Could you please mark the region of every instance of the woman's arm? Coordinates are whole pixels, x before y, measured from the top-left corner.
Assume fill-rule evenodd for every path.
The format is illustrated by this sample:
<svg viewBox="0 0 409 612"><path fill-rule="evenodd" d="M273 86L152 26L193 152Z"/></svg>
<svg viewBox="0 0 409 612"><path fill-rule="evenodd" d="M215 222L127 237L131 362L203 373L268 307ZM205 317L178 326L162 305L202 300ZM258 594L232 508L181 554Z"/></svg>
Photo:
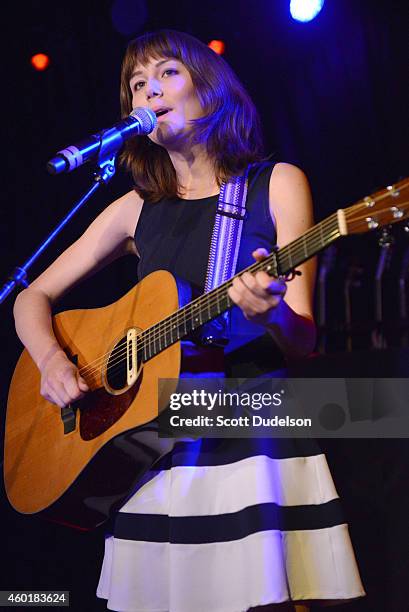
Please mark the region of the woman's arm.
<svg viewBox="0 0 409 612"><path fill-rule="evenodd" d="M29 352L42 374L41 392L47 399L62 406L78 399L87 388L85 382L79 377L77 369L69 360L58 344L52 328L51 308L54 303L73 287L112 261L128 253L136 253L133 236L142 206L142 199L134 192L130 192L106 208L95 220L78 240L65 251L27 288L18 295L14 307L14 312L17 334Z"/></svg>
<svg viewBox="0 0 409 612"><path fill-rule="evenodd" d="M254 275L247 273L235 280L229 294L233 301L240 306L247 318L266 327L283 353L290 358L302 357L312 351L315 345L316 333L313 317L313 295L316 265L315 258L297 267L301 272L301 276L297 276L287 284L277 280L272 280L266 272L259 272ZM270 181L269 197L271 213L275 221L277 234L277 243L279 247L285 246L297 238L313 225L311 194L306 177L300 169L290 164L280 163L274 167ZM258 260L263 258L267 254L263 249L259 249L252 254Z"/></svg>

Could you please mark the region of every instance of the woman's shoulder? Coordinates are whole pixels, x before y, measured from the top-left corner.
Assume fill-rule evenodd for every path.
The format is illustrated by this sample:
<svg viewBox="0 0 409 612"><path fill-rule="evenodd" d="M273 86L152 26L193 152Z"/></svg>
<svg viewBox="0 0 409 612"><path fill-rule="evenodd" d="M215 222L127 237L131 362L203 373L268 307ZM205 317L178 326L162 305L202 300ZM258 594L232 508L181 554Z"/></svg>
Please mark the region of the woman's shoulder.
<svg viewBox="0 0 409 612"><path fill-rule="evenodd" d="M139 196L135 190L131 190L126 193L109 204L101 214L100 219L104 221L109 219L109 223L114 223L117 229L121 228L126 235L133 236L143 205L143 199Z"/></svg>
<svg viewBox="0 0 409 612"><path fill-rule="evenodd" d="M272 169L270 177L270 192L280 191L290 189L302 190L308 189L308 181L306 176L302 169L295 165L287 162L277 162Z"/></svg>
<svg viewBox="0 0 409 612"><path fill-rule="evenodd" d="M306 176L302 169L295 165L291 163L285 162L277 162L273 164L271 178L272 176L272 180L299 180L303 179L306 180Z"/></svg>
<svg viewBox="0 0 409 612"><path fill-rule="evenodd" d="M129 209L141 209L143 204L143 200L134 189L132 189L112 202L107 208L124 210Z"/></svg>
<svg viewBox="0 0 409 612"><path fill-rule="evenodd" d="M287 182L302 181L307 181L305 174L299 167L293 164L286 162L271 160L263 160L252 165L250 169L249 178L250 184L256 185L267 182L271 185L289 184Z"/></svg>
<svg viewBox="0 0 409 612"><path fill-rule="evenodd" d="M309 183L305 174L299 167L293 164L285 162L279 162L274 165L270 176L269 187L269 193L270 205L275 201L286 201L288 197L295 199L300 196L310 195Z"/></svg>
<svg viewBox="0 0 409 612"><path fill-rule="evenodd" d="M310 187L305 173L297 166L290 163L280 162L275 165L271 174L269 186L269 194L270 210L276 221L276 225L296 226L295 233L299 233L312 224L312 203ZM302 224L298 228L298 222L302 220Z"/></svg>

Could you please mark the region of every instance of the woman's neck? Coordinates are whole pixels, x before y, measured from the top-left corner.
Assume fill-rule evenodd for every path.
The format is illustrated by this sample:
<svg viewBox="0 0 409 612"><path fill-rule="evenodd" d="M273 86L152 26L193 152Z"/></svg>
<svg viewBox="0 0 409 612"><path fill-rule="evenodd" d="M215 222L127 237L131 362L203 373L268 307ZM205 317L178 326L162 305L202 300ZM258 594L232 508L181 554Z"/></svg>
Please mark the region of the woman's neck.
<svg viewBox="0 0 409 612"><path fill-rule="evenodd" d="M194 145L188 152L172 151L168 151L172 162L175 168L181 192L180 195L186 199L196 199L203 198L218 194L220 190L215 176L214 163L200 147Z"/></svg>

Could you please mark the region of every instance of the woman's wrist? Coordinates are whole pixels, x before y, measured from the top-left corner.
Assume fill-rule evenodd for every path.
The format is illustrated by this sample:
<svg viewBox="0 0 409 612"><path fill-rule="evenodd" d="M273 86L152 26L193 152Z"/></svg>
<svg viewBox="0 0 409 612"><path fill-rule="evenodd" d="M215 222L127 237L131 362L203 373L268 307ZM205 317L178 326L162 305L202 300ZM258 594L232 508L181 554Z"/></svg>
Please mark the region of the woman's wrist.
<svg viewBox="0 0 409 612"><path fill-rule="evenodd" d="M286 324L284 323L288 314L286 311L290 309L283 298L280 298L278 304L273 308L271 308L268 314L267 322L265 324L266 329L269 331L274 331Z"/></svg>
<svg viewBox="0 0 409 612"><path fill-rule="evenodd" d="M61 353L65 356L65 354L63 350L60 345L56 342L51 345L47 351L36 363L36 364L41 373L42 372L50 360L53 356L60 352Z"/></svg>

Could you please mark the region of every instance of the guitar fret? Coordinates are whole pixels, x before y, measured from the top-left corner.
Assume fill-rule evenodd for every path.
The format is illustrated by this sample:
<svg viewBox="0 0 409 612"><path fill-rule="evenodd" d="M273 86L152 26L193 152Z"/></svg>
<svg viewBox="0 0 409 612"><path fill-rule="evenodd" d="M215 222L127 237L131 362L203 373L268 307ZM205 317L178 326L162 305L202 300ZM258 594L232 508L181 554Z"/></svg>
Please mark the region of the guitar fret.
<svg viewBox="0 0 409 612"><path fill-rule="evenodd" d="M230 301L228 296L226 292L225 296L224 294L221 299L218 303L220 307L219 313L223 312L225 310L230 306L229 301Z"/></svg>
<svg viewBox="0 0 409 612"><path fill-rule="evenodd" d="M213 300L212 311L212 315L215 317L219 315L222 312L221 303L222 292L218 291L215 294L215 300Z"/></svg>
<svg viewBox="0 0 409 612"><path fill-rule="evenodd" d="M302 238L302 242L304 247L304 255L306 259L309 257L308 245L307 241L307 237L305 234Z"/></svg>
<svg viewBox="0 0 409 612"><path fill-rule="evenodd" d="M186 331L186 327L183 321L179 324L177 330L177 338L179 339L187 333Z"/></svg>
<svg viewBox="0 0 409 612"><path fill-rule="evenodd" d="M287 250L288 250L288 259L289 263L288 267L290 271L293 267L293 261L291 253L291 247L289 246Z"/></svg>
<svg viewBox="0 0 409 612"><path fill-rule="evenodd" d="M171 335L172 341L178 340L180 337L180 329L176 322L174 323L172 327Z"/></svg>
<svg viewBox="0 0 409 612"><path fill-rule="evenodd" d="M217 293L216 298L216 310L217 314L219 314L223 311L222 310L220 303L220 295L221 294Z"/></svg>
<svg viewBox="0 0 409 612"><path fill-rule="evenodd" d="M164 327L163 324L158 338L159 344L159 352L161 352L165 347L166 349L166 327Z"/></svg>
<svg viewBox="0 0 409 612"><path fill-rule="evenodd" d="M213 315L212 316L211 303L209 298L207 295L206 304L207 302L208 319L208 320L212 319Z"/></svg>
<svg viewBox="0 0 409 612"><path fill-rule="evenodd" d="M323 226L322 222L320 223L319 224L320 238L320 242L321 246L324 246L325 244L325 240L323 234Z"/></svg>
<svg viewBox="0 0 409 612"><path fill-rule="evenodd" d="M322 246L326 246L332 242L334 233L337 230L331 225L333 225L332 222L328 230L327 231L324 242Z"/></svg>
<svg viewBox="0 0 409 612"><path fill-rule="evenodd" d="M144 348L145 352L145 361L146 361L151 358L151 344L150 346L149 334L148 336L147 343L146 343Z"/></svg>
<svg viewBox="0 0 409 612"><path fill-rule="evenodd" d="M197 315L197 312L195 312L197 309L198 304L196 303L195 302L192 306L192 311L193 309L192 316L192 328L195 329L198 327L198 322L199 324L200 319Z"/></svg>
<svg viewBox="0 0 409 612"><path fill-rule="evenodd" d="M327 234L327 237L324 245L322 246L326 246L332 243L335 237L336 239L338 232L336 228L335 227L332 231Z"/></svg>
<svg viewBox="0 0 409 612"><path fill-rule="evenodd" d="M138 348L136 354L137 363L139 366L144 359L144 352L143 347L139 347L141 348Z"/></svg>
<svg viewBox="0 0 409 612"><path fill-rule="evenodd" d="M173 337L172 328L170 324L168 324L165 328L165 333L163 338L164 344L163 348L167 348L169 346L173 343Z"/></svg>

